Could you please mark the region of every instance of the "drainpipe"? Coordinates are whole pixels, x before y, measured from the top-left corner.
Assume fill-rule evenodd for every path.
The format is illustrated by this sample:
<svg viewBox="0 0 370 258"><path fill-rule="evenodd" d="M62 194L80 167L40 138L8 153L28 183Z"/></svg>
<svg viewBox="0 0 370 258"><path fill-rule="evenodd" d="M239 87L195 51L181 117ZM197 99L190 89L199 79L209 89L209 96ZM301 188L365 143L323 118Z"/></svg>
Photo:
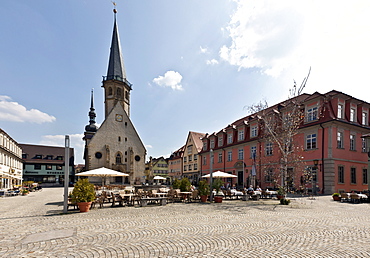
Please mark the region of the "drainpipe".
<svg viewBox="0 0 370 258"><path fill-rule="evenodd" d="M321 164L322 180L322 194L325 194L325 188L324 173L325 169L324 171L324 144L325 140L324 142L325 137L324 126L323 128L322 123L320 123L320 127L322 128L322 143L321 150L322 148L321 159Z"/></svg>

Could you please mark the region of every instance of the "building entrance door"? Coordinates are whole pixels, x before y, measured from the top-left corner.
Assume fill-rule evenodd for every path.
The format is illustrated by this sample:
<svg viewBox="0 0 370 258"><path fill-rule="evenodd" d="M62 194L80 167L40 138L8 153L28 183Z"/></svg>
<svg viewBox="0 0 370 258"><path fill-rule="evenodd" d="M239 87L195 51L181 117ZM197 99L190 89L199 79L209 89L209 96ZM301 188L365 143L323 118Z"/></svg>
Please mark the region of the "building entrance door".
<svg viewBox="0 0 370 258"><path fill-rule="evenodd" d="M243 171L238 171L238 188L244 188L243 181L244 183L244 180Z"/></svg>

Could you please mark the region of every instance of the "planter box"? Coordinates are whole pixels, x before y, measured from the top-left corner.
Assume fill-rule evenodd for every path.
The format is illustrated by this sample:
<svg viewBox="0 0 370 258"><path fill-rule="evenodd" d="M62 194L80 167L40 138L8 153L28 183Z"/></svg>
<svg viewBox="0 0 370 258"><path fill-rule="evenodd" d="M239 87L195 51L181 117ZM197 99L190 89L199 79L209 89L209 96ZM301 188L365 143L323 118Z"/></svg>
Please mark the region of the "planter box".
<svg viewBox="0 0 370 258"><path fill-rule="evenodd" d="M217 203L222 203L223 196L214 196L214 202Z"/></svg>

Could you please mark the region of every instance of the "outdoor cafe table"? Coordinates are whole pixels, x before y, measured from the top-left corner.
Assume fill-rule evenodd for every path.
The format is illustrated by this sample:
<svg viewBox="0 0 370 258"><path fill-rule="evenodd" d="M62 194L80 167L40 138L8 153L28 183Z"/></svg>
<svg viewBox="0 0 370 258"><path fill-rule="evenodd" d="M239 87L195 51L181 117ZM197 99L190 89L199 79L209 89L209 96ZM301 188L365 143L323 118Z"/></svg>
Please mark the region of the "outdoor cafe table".
<svg viewBox="0 0 370 258"><path fill-rule="evenodd" d="M185 200L189 201L191 196L192 192L181 192L179 193L184 201L187 201Z"/></svg>
<svg viewBox="0 0 370 258"><path fill-rule="evenodd" d="M158 194L158 192L154 194L155 196L162 197L166 197L168 193L159 192Z"/></svg>
<svg viewBox="0 0 370 258"><path fill-rule="evenodd" d="M362 193L358 194L357 194L360 198L361 199L366 199L369 197L365 194L360 194ZM350 199L350 197L351 193L346 193Z"/></svg>
<svg viewBox="0 0 370 258"><path fill-rule="evenodd" d="M118 194L121 196L123 200L126 200L126 203L131 203L132 201L132 197L136 194L130 193L129 194L123 193Z"/></svg>

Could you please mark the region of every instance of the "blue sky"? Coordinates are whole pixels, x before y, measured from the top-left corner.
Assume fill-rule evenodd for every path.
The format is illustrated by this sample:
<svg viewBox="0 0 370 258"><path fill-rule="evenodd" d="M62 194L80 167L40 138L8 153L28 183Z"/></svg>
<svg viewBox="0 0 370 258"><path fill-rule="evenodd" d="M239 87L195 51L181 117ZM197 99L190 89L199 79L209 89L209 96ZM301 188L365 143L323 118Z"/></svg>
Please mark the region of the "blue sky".
<svg viewBox="0 0 370 258"><path fill-rule="evenodd" d="M147 150L147 157L167 156L185 143L188 131L211 133L219 130L248 113L245 107L264 99L273 104L286 99L294 79L299 84L311 69L311 74L304 92L311 93L318 91L323 93L335 89L370 103L370 89L367 77L370 57L370 1L312 1L184 0L117 0L118 22L122 51L128 79L133 85L131 96L131 118ZM26 143L63 146L65 135L71 135L71 144L75 149L76 163L82 163L83 133L88 121L91 88L93 88L98 124L104 120L103 91L101 87L102 76L106 75L113 24L113 6L110 0L71 0L57 1L35 0L1 0L0 5L0 74L1 78L0 105L0 127L19 143Z"/></svg>

